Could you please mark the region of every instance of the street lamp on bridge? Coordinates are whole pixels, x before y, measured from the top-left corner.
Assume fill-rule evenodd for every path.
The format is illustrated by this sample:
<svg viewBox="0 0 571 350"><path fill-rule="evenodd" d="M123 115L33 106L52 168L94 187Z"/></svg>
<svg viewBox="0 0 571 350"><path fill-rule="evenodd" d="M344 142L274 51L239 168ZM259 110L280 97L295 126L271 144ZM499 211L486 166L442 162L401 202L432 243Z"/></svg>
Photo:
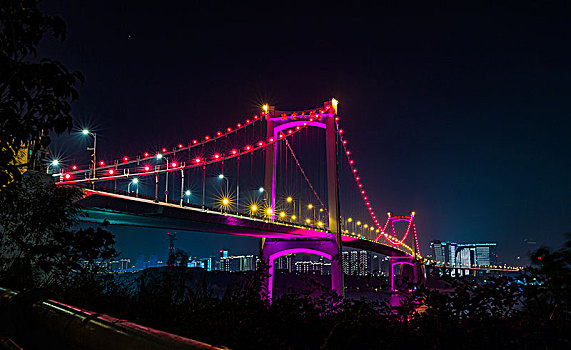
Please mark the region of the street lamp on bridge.
<svg viewBox="0 0 571 350"><path fill-rule="evenodd" d="M95 132L91 132L90 130L86 128L82 130L82 134L87 136L88 135L92 136L94 141L93 142L93 147L87 147L88 152L89 151L93 151L92 155L93 173L93 178L97 177L96 176L96 171L95 169L97 165L96 158L96 153L97 139L96 134Z"/></svg>
<svg viewBox="0 0 571 350"><path fill-rule="evenodd" d="M130 188L131 184L137 185L136 186L136 195L138 198L138 187L139 179L137 178L133 178L131 182L129 182L128 187L128 194L132 193L131 192Z"/></svg>

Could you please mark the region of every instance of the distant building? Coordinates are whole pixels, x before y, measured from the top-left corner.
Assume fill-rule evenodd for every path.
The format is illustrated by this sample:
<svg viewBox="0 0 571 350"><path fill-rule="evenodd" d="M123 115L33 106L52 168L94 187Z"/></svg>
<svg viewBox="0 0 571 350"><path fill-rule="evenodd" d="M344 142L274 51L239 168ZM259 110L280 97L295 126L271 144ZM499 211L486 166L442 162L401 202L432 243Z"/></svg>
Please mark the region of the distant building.
<svg viewBox="0 0 571 350"><path fill-rule="evenodd" d="M226 251L226 256L221 255L220 264L220 270L230 272L235 272L252 271L256 269L256 257L253 255L229 256Z"/></svg>
<svg viewBox="0 0 571 350"><path fill-rule="evenodd" d="M158 258L156 254L152 254L149 259L148 266L149 267L158 267Z"/></svg>
<svg viewBox="0 0 571 350"><path fill-rule="evenodd" d="M113 272L117 272L126 270L130 268L131 268L131 264L130 259L127 259L123 258L119 260L110 261L110 268Z"/></svg>
<svg viewBox="0 0 571 350"><path fill-rule="evenodd" d="M469 267L473 265L497 265L496 243L466 243L444 242L436 240L430 243L433 260L449 264L450 266Z"/></svg>
<svg viewBox="0 0 571 350"><path fill-rule="evenodd" d="M367 275L372 274L372 253L364 250L351 250L347 251L343 251L343 267L345 275L354 275L363 276Z"/></svg>
<svg viewBox="0 0 571 350"><path fill-rule="evenodd" d="M293 272L295 267L294 266L295 263L294 256L295 255L289 254L278 258L274 260L274 270L280 270L284 271Z"/></svg>
<svg viewBox="0 0 571 350"><path fill-rule="evenodd" d="M145 262L145 258L144 254L140 253L137 255L137 259L135 265L135 269L138 270L143 270L147 267Z"/></svg>
<svg viewBox="0 0 571 350"><path fill-rule="evenodd" d="M213 271L213 270L215 266L215 258L213 257L207 257L205 258L190 258L188 263L187 266L190 267L196 267L204 269L207 271Z"/></svg>

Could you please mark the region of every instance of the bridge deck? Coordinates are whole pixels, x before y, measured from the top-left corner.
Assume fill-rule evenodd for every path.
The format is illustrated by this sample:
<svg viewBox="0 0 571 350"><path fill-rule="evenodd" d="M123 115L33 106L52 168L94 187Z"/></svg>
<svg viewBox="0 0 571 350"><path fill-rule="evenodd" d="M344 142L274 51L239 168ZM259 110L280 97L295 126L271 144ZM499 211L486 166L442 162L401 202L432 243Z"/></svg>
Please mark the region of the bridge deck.
<svg viewBox="0 0 571 350"><path fill-rule="evenodd" d="M299 226L288 223L274 222L252 217L196 208L161 202L157 203L152 200L93 190L84 190L85 196L77 202L85 210L85 215L81 217L81 221L100 224L105 222L114 225L120 225L185 231L200 232L283 239L333 239L332 232L313 229L309 227ZM387 245L344 235L343 240L344 246L372 251L391 256L403 256L407 253Z"/></svg>

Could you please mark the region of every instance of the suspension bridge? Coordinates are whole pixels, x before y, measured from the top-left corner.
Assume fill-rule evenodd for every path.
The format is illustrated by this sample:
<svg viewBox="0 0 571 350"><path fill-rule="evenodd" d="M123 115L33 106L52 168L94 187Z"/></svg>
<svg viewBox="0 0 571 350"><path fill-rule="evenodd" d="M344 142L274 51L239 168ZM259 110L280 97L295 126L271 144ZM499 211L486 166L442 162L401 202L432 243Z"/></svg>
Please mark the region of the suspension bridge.
<svg viewBox="0 0 571 350"><path fill-rule="evenodd" d="M84 198L79 201L86 213L82 220L89 222L258 237L262 239L261 257L269 263L268 290L271 298L273 281L273 260L288 254L305 253L314 254L330 259L332 288L342 295L344 291L342 246L372 251L389 256L389 285L393 291L393 266L398 265L417 281L424 276L423 258L420 253L413 212L405 215L377 214L369 197L341 125L337 100L331 99L320 107L293 111L281 111L265 104L260 113L212 134L155 150L142 150L138 155L121 155L114 160L95 155L95 136L91 165L84 167L73 165L54 174L58 185L84 188Z"/></svg>

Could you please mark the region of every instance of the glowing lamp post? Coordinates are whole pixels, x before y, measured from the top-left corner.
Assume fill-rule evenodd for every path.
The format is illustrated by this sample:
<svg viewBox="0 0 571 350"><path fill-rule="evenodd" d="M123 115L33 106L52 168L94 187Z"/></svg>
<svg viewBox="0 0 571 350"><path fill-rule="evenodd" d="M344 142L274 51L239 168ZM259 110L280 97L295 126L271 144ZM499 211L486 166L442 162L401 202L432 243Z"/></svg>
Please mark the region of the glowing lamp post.
<svg viewBox="0 0 571 350"><path fill-rule="evenodd" d="M96 172L95 168L97 167L96 154L96 149L97 141L96 134L94 131L93 133L87 129L83 129L82 132L83 135L89 135L93 137L93 147L87 147L88 152L89 151L93 151L92 155L93 173L93 178L97 177L96 176Z"/></svg>
<svg viewBox="0 0 571 350"><path fill-rule="evenodd" d="M50 162L49 162L48 166L46 170L46 171L49 175L50 172L50 169L55 169L59 168L60 164L59 160L58 159L54 159Z"/></svg>
<svg viewBox="0 0 571 350"><path fill-rule="evenodd" d="M293 207L293 209L291 219L294 220L295 220L296 217L295 214L296 211L295 202L291 196L289 196L286 198L286 202L291 203L292 203ZM301 216L301 213L300 214Z"/></svg>
<svg viewBox="0 0 571 350"><path fill-rule="evenodd" d="M312 210L313 221L312 221L314 224L315 220L315 210L313 205L312 204L308 204L307 208L310 210Z"/></svg>
<svg viewBox="0 0 571 350"><path fill-rule="evenodd" d="M226 195L228 195L229 191L229 187L228 178L225 177L224 174L219 174L218 177L218 179L223 180L225 180L226 184Z"/></svg>
<svg viewBox="0 0 571 350"><path fill-rule="evenodd" d="M136 197L138 197L138 187L139 179L137 178L133 178L133 179L128 185L128 194L132 193L131 192L130 188L131 184L136 185Z"/></svg>

